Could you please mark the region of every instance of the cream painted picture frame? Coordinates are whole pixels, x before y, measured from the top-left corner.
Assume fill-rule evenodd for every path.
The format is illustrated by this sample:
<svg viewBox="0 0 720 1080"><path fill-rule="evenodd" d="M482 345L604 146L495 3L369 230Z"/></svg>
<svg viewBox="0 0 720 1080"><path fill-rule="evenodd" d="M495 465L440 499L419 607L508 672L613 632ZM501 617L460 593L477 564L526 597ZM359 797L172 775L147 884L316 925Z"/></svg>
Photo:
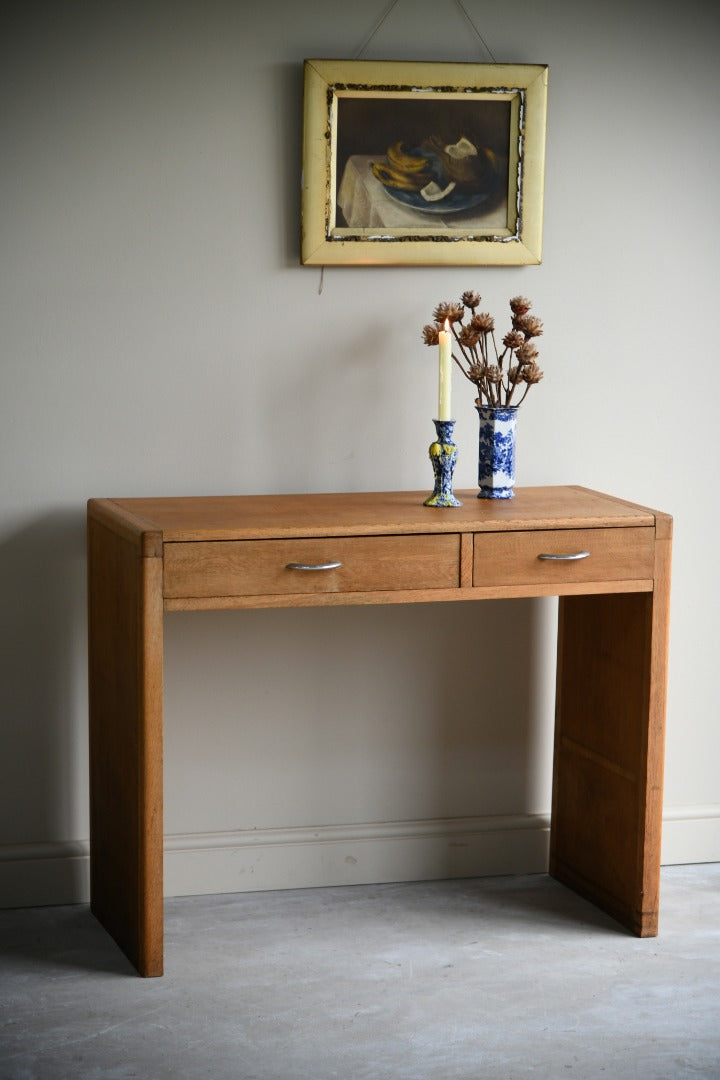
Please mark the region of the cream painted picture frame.
<svg viewBox="0 0 720 1080"><path fill-rule="evenodd" d="M472 64L329 60L305 60L302 201L302 263L309 265L533 265L541 261L548 73L546 65Z"/></svg>

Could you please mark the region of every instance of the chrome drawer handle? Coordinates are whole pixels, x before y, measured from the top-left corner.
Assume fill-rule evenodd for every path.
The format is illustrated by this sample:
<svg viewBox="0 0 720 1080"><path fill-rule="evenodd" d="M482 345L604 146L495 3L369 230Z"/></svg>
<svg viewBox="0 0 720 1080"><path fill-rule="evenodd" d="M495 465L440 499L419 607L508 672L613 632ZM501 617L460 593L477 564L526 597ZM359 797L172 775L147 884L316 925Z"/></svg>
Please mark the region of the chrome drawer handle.
<svg viewBox="0 0 720 1080"><path fill-rule="evenodd" d="M590 556L590 551L581 551L581 552L562 554L550 554L544 553L538 554L537 558L541 560L552 561L574 561L584 559Z"/></svg>
<svg viewBox="0 0 720 1080"><path fill-rule="evenodd" d="M310 564L296 563L292 562L286 565L286 568L290 570L309 571L327 571L337 569L342 567L342 563L337 561L315 564Z"/></svg>

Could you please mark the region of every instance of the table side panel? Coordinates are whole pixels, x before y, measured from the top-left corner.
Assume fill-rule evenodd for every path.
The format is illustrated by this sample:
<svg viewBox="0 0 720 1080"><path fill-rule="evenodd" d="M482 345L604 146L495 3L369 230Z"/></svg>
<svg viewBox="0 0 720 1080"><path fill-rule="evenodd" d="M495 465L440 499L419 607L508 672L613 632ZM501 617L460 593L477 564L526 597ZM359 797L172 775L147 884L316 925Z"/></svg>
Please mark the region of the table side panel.
<svg viewBox="0 0 720 1080"><path fill-rule="evenodd" d="M162 974L162 628L161 559L143 557L141 544L91 518L88 523L88 620L91 887L91 909L142 975Z"/></svg>
<svg viewBox="0 0 720 1080"><path fill-rule="evenodd" d="M668 621L671 519L664 515L653 553L654 588L652 592L568 597L560 600L559 617L555 749L551 834L550 873L603 908L639 936L655 936L658 927Z"/></svg>
<svg viewBox="0 0 720 1080"><path fill-rule="evenodd" d="M644 744L642 754L645 765L645 774L642 779L642 806L644 819L636 837L638 848L637 857L642 869L641 887L646 936L658 933L665 745L670 606L672 536L672 520L666 515L659 523L656 547L655 582L653 598L648 680L648 721L644 728Z"/></svg>
<svg viewBox="0 0 720 1080"><path fill-rule="evenodd" d="M644 747L648 713L648 678L652 593L565 598L560 601L554 774L551 831L550 874L592 899L635 933L642 933L645 907L641 893L642 866L638 856L637 835L643 828L643 779L646 765Z"/></svg>

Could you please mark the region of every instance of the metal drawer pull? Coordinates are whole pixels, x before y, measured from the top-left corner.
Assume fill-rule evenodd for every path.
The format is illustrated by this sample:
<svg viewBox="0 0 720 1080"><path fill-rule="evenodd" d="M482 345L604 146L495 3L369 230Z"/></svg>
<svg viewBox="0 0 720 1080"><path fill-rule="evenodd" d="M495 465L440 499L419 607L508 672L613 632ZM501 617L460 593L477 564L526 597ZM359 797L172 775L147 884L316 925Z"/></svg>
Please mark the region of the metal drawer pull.
<svg viewBox="0 0 720 1080"><path fill-rule="evenodd" d="M343 563L336 561L316 564L310 564L296 563L292 562L286 565L286 568L290 570L309 571L326 571L341 568Z"/></svg>
<svg viewBox="0 0 720 1080"><path fill-rule="evenodd" d="M562 554L550 554L544 553L538 554L537 558L541 560L554 561L574 561L584 559L590 556L590 551L581 551L581 552Z"/></svg>

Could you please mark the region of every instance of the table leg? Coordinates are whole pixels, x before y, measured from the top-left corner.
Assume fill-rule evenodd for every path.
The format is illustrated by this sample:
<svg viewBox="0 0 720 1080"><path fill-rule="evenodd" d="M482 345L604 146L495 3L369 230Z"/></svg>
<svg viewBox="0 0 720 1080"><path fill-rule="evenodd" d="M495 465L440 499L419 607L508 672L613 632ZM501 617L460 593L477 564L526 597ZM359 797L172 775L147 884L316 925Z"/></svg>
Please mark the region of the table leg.
<svg viewBox="0 0 720 1080"><path fill-rule="evenodd" d="M91 520L88 532L91 909L142 975L157 976L163 972L163 894L162 871L163 845L162 796L162 663L163 645L162 558L142 556L139 544Z"/></svg>
<svg viewBox="0 0 720 1080"><path fill-rule="evenodd" d="M669 542L666 562L660 561L655 593L644 593L564 597L560 602L555 750L550 862L550 874L600 906L638 936L656 936L658 923L667 640Z"/></svg>

